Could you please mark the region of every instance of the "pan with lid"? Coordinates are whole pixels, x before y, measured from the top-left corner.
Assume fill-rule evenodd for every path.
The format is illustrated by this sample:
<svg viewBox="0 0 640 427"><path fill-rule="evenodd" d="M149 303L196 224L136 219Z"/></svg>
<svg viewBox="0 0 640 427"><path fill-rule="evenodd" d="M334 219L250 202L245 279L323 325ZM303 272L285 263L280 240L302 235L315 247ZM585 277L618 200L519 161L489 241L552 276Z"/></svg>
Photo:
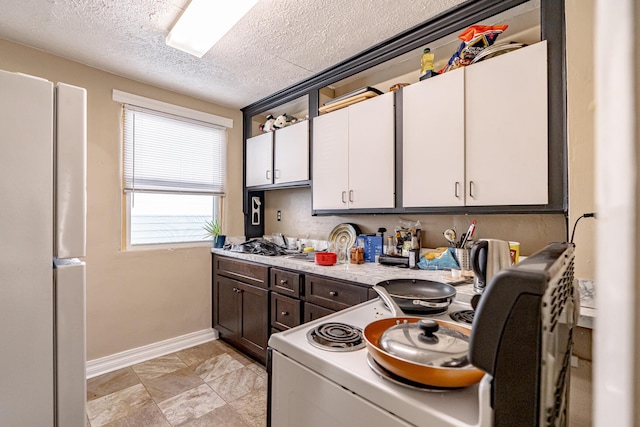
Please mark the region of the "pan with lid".
<svg viewBox="0 0 640 427"><path fill-rule="evenodd" d="M468 358L468 343L471 331L469 328L449 322L437 320L426 320L414 317L401 316L377 320L366 326L363 333L368 351L378 364L395 375L424 385L447 388L465 387L479 382L485 373L470 364ZM372 287L391 308L394 315L403 313L382 287Z"/></svg>

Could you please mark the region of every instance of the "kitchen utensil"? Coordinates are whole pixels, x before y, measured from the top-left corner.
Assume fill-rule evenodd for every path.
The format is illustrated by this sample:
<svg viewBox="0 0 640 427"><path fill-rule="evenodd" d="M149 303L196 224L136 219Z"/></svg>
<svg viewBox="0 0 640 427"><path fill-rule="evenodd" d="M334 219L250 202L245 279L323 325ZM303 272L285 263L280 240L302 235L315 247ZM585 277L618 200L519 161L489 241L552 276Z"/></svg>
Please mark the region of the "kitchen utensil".
<svg viewBox="0 0 640 427"><path fill-rule="evenodd" d="M335 226L329 234L328 239L330 246L332 243L337 247L342 246L346 248L349 248L355 244L357 236L361 234L359 227L355 224L351 223L342 223Z"/></svg>
<svg viewBox="0 0 640 427"><path fill-rule="evenodd" d="M402 311L399 313L409 312L417 314L433 314L446 311L456 295L456 289L451 285L444 283L426 280L408 279L397 279L380 282L372 288L377 291L377 288L384 288L396 304Z"/></svg>
<svg viewBox="0 0 640 427"><path fill-rule="evenodd" d="M473 237L473 232L474 234L476 224L476 220L474 219L471 224L462 242L461 243L460 247L464 248L467 241Z"/></svg>
<svg viewBox="0 0 640 427"><path fill-rule="evenodd" d="M378 364L397 376L425 385L448 388L468 386L479 382L484 373L468 363L468 340L471 333L470 329L453 323L437 320L430 320L420 325L420 318L402 316L377 320L366 326L363 333L368 351ZM403 312L383 286L372 287L390 307L394 315ZM455 352L447 353L446 345Z"/></svg>
<svg viewBox="0 0 640 427"><path fill-rule="evenodd" d="M336 264L337 260L337 254L334 252L315 252L315 263L319 265L326 266L330 266Z"/></svg>
<svg viewBox="0 0 640 427"><path fill-rule="evenodd" d="M452 247L456 247L456 243L455 241L456 237L456 233L454 229L446 229L443 234L445 238L450 244Z"/></svg>
<svg viewBox="0 0 640 427"><path fill-rule="evenodd" d="M511 257L509 247L509 242L495 239L481 239L475 243L471 249L471 266L475 275L474 284L474 289L478 292L482 292L493 276L501 270L511 266Z"/></svg>
<svg viewBox="0 0 640 427"><path fill-rule="evenodd" d="M454 248L454 254L459 266L463 270L471 270L470 251L469 249L461 248Z"/></svg>

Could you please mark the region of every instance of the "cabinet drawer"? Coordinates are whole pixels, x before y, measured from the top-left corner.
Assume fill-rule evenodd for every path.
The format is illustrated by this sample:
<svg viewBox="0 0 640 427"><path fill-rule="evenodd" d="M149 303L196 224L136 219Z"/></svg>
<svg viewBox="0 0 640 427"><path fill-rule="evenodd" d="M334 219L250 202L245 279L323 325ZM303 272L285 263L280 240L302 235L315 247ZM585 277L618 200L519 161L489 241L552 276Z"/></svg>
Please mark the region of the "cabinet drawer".
<svg viewBox="0 0 640 427"><path fill-rule="evenodd" d="M245 283L264 288L268 288L269 272L269 267L265 265L218 255L214 255L213 270L213 275L217 274L232 278L241 281Z"/></svg>
<svg viewBox="0 0 640 427"><path fill-rule="evenodd" d="M271 293L271 324L272 326L281 330L285 330L297 326L301 324L301 301L297 299L292 298L274 293Z"/></svg>
<svg viewBox="0 0 640 427"><path fill-rule="evenodd" d="M272 290L281 294L293 297L298 298L300 294L300 286L302 275L297 273L274 268L272 268L270 276L271 278L270 285Z"/></svg>
<svg viewBox="0 0 640 427"><path fill-rule="evenodd" d="M305 301L310 302L337 311L357 304L367 300L367 288L359 286L324 278L307 275L305 279Z"/></svg>
<svg viewBox="0 0 640 427"><path fill-rule="evenodd" d="M318 306L314 304L308 303L304 303L304 323L306 323L328 315L336 312L333 310Z"/></svg>

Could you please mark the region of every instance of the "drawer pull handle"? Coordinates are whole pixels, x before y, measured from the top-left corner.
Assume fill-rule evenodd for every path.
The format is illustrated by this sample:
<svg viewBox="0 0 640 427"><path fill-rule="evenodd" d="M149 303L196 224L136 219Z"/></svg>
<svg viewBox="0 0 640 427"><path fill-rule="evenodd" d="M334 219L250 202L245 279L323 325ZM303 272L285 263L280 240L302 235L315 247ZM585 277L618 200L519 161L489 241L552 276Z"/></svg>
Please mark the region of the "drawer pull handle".
<svg viewBox="0 0 640 427"><path fill-rule="evenodd" d="M339 294L335 291L331 291L330 290L329 295L334 296L334 297L338 295Z"/></svg>
<svg viewBox="0 0 640 427"><path fill-rule="evenodd" d="M287 280L285 279L281 279L280 282L281 285L283 285L287 284Z"/></svg>
<svg viewBox="0 0 640 427"><path fill-rule="evenodd" d="M282 311L281 314L283 316L287 316L289 313L286 311Z"/></svg>

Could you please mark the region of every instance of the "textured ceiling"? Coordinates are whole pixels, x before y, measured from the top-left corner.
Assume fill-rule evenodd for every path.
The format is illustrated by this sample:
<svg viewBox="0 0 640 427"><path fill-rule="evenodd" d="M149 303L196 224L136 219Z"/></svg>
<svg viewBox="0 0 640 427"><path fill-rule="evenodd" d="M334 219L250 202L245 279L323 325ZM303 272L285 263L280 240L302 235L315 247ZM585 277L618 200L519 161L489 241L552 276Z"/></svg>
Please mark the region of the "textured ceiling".
<svg viewBox="0 0 640 427"><path fill-rule="evenodd" d="M226 106L241 108L311 76L384 40L462 2L462 0L260 0L241 21L232 28L201 60L165 45L165 36L190 0L0 0L0 37L43 50L82 63L123 76Z"/></svg>

